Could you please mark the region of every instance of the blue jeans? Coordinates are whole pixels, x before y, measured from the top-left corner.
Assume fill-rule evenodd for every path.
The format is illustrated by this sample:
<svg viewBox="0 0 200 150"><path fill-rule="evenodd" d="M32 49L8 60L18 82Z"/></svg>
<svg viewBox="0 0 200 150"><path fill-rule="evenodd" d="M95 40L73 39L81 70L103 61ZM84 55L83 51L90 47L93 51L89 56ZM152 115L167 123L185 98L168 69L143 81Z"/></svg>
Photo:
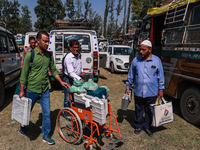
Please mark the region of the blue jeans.
<svg viewBox="0 0 200 150"><path fill-rule="evenodd" d="M136 129L140 128L149 129L152 123L152 114L151 110L150 105L151 104L155 103L157 96L149 97L145 98L134 96L135 102L135 118L134 116L135 125ZM143 120L143 115L145 112L145 117Z"/></svg>
<svg viewBox="0 0 200 150"><path fill-rule="evenodd" d="M50 134L51 128L50 111L50 98L49 89L44 92L40 93L35 93L27 89L26 92L26 97L30 98L32 101L31 110L32 112L32 110L34 106L34 105L39 98L39 101L42 108L42 114L43 118L42 125L42 130L41 132L43 137L45 137Z"/></svg>
<svg viewBox="0 0 200 150"><path fill-rule="evenodd" d="M70 92L69 88L64 88L64 107L70 107L70 101L71 103L70 98ZM70 78L66 76L64 76L63 81L67 83L68 83L69 86L72 86L73 84L73 79Z"/></svg>

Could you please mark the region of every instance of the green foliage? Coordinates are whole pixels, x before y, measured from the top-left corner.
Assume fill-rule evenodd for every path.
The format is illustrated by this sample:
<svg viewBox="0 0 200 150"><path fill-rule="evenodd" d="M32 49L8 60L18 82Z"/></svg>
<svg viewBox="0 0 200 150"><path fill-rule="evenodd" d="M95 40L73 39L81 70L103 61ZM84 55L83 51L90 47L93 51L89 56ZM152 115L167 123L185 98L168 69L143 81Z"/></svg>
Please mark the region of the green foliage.
<svg viewBox="0 0 200 150"><path fill-rule="evenodd" d="M19 33L25 34L27 32L32 30L32 23L29 8L28 10L28 6L27 7L26 5L21 7L22 9L22 16L20 24L21 26L21 32Z"/></svg>
<svg viewBox="0 0 200 150"><path fill-rule="evenodd" d="M8 0L0 0L0 17L2 18L0 18L3 23L6 23L4 24L6 28L6 24L7 26L9 19L10 21L10 6L12 3L13 2L8 2Z"/></svg>
<svg viewBox="0 0 200 150"><path fill-rule="evenodd" d="M67 15L69 19L73 20L75 14L74 5L74 1L72 0L66 0L65 5L67 13Z"/></svg>
<svg viewBox="0 0 200 150"><path fill-rule="evenodd" d="M38 29L42 29L48 31L50 31L54 26L55 20L60 19L64 19L65 15L65 9L61 0L39 0L37 1L38 5L34 8L37 18L38 18L36 23L35 24L35 28Z"/></svg>
<svg viewBox="0 0 200 150"><path fill-rule="evenodd" d="M159 4L157 3L162 3L162 0L131 0L132 8L132 25L135 26L138 20L142 19L146 14L147 16L147 11L149 8L156 7L156 3Z"/></svg>
<svg viewBox="0 0 200 150"><path fill-rule="evenodd" d="M90 4L89 0L85 1L84 2L85 9L84 18L87 18L89 11L91 8L91 2Z"/></svg>
<svg viewBox="0 0 200 150"><path fill-rule="evenodd" d="M102 17L97 13L91 9L89 11L89 20L91 21L93 29L96 31L97 35L97 37L100 37L102 33L102 23L103 25Z"/></svg>
<svg viewBox="0 0 200 150"><path fill-rule="evenodd" d="M20 23L19 25L20 19L19 20L20 11L19 9L20 5L17 0L13 2L6 0L1 0L0 3L0 13L1 21L5 23L5 27L14 34L17 34L20 28Z"/></svg>
<svg viewBox="0 0 200 150"><path fill-rule="evenodd" d="M142 9L142 0L133 0L132 2L131 0L132 6L132 20L133 26L135 26L137 22L137 20L142 19L141 13Z"/></svg>

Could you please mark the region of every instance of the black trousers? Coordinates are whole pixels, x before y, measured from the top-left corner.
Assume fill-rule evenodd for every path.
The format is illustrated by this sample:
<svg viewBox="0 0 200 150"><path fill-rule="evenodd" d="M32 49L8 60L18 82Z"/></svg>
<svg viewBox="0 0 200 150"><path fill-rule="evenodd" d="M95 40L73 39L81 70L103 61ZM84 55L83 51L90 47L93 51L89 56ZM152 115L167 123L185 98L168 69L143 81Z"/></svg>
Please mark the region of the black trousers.
<svg viewBox="0 0 200 150"><path fill-rule="evenodd" d="M145 98L134 96L135 100L135 118L134 116L135 125L136 129L140 128L149 129L152 123L152 113L150 108L150 104L154 104L157 98L157 96L149 97ZM144 112L145 114L144 119L143 116Z"/></svg>

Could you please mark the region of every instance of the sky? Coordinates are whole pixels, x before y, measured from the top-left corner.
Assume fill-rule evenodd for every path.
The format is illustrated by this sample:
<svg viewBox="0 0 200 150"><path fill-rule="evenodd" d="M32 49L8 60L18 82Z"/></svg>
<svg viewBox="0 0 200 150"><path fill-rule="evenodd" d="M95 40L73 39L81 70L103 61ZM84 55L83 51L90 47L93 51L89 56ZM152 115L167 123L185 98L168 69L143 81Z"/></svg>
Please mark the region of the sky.
<svg viewBox="0 0 200 150"><path fill-rule="evenodd" d="M29 9L30 13L31 11L32 20L33 26L34 24L37 20L36 13L35 15L34 9L36 5L37 7L37 0L18 0L18 1L21 5L22 6L27 5ZM105 8L106 0L90 0L90 3L92 3L92 7L93 11L96 11L102 18L103 20L104 16L104 12ZM123 19L123 13L124 13L122 9L121 14L119 17L119 23L122 23ZM83 5L82 12L84 12L84 1L85 1L87 0L82 0ZM119 0L115 0L115 4L114 8L116 8L118 1ZM62 0L62 2L64 2L67 0ZM9 0L13 2L15 0ZM115 13L116 15L116 10Z"/></svg>

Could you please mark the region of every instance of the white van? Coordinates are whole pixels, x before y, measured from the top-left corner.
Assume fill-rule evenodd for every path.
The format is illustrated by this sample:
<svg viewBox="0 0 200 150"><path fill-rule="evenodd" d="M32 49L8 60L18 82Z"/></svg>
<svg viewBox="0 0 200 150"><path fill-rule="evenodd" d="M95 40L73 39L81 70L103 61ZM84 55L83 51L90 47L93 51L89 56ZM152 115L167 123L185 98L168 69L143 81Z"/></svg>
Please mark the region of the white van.
<svg viewBox="0 0 200 150"><path fill-rule="evenodd" d="M99 75L99 55L97 38L96 33L94 30L80 29L57 29L59 30L54 30L50 31L50 36L49 51L53 54L56 67L59 72L59 73L62 77L62 60L65 55L70 52L69 49L69 41L72 40L78 40L80 44L80 48L81 58L83 70L86 74L84 78L85 82L89 79L93 79L96 83L98 81Z"/></svg>
<svg viewBox="0 0 200 150"><path fill-rule="evenodd" d="M29 39L30 37L34 37L37 42L36 37L36 36L38 32L27 32L25 35L24 48L24 49L30 46L29 43Z"/></svg>

